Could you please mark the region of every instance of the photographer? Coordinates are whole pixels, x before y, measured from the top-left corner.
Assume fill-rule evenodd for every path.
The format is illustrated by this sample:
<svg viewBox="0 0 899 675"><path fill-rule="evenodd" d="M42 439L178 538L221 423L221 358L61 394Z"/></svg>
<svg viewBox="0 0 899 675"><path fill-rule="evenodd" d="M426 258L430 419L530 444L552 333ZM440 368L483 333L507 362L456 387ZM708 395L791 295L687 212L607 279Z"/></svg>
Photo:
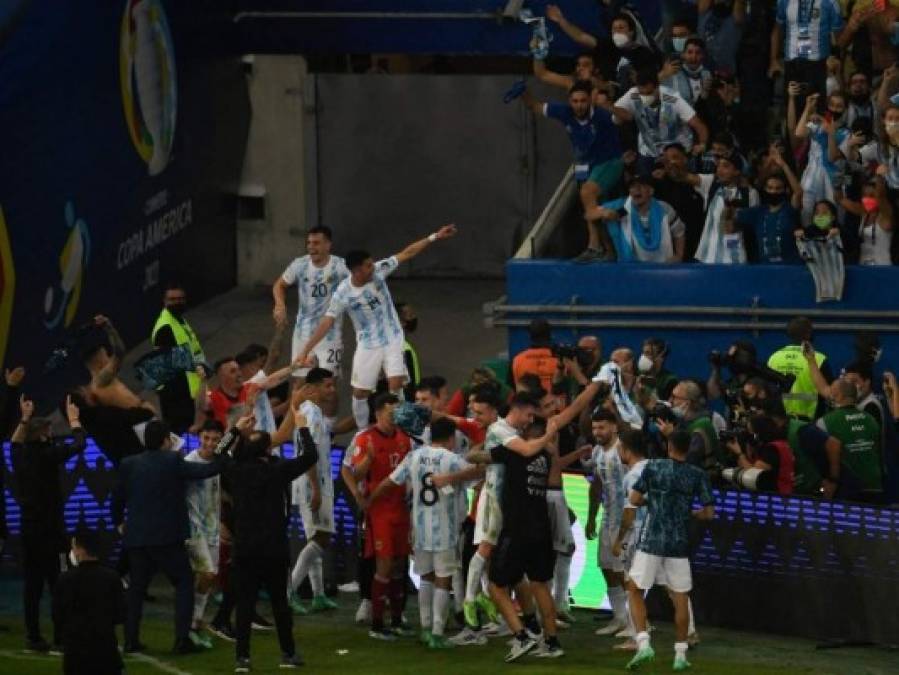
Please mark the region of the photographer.
<svg viewBox="0 0 899 675"><path fill-rule="evenodd" d="M548 392L551 388L551 384L557 368L558 360L551 350L552 339L550 326L546 319L538 318L532 320L528 328L531 346L516 355L512 361L511 371L514 383L517 384L522 375L529 373L535 374L540 378L542 387Z"/></svg>
<svg viewBox="0 0 899 675"><path fill-rule="evenodd" d="M721 438L736 460L736 469L724 469L723 477L741 487L753 490L776 492L781 495L787 496L792 494L794 485L794 459L792 451L786 440L785 430L771 418L763 415L755 415L748 422L748 433L722 432Z"/></svg>
<svg viewBox="0 0 899 675"><path fill-rule="evenodd" d="M663 367L669 352L668 344L662 338L651 337L643 341L642 352L637 364L639 373L638 380L642 388L649 388L654 390L659 400L668 400L678 381L678 377Z"/></svg>
<svg viewBox="0 0 899 675"><path fill-rule="evenodd" d="M703 469L711 476L716 475L722 459L717 435L710 413L705 407L705 402L699 384L690 380L682 380L675 387L670 398L671 410L677 419L677 423L658 415L655 420L661 434L667 439L675 430L685 430L691 434L690 446L686 456L686 461Z"/></svg>
<svg viewBox="0 0 899 675"><path fill-rule="evenodd" d="M601 365L602 350L599 338L595 336L583 336L578 341L575 348L557 347L553 348L560 359L553 380L553 385L564 384L572 398L589 385L592 379L597 373Z"/></svg>
<svg viewBox="0 0 899 675"><path fill-rule="evenodd" d="M755 345L747 340L737 340L730 346L725 354L715 350L709 353L708 359L711 366L711 372L707 383L708 399L713 400L723 397L728 407L732 408L738 400L744 384L749 380L750 375L744 368L756 362L757 356ZM728 367L731 372L732 377L726 381L722 381L722 371L723 367Z"/></svg>

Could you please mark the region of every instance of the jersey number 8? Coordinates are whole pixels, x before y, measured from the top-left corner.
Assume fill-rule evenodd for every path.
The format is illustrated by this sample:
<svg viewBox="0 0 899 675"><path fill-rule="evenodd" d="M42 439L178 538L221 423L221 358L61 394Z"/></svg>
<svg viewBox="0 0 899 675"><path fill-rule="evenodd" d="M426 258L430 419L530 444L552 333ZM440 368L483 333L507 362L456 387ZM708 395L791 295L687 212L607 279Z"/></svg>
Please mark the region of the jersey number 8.
<svg viewBox="0 0 899 675"><path fill-rule="evenodd" d="M439 495L437 489L432 483L431 478L433 474L432 472L428 472L421 477L420 502L426 506L433 506L438 501Z"/></svg>

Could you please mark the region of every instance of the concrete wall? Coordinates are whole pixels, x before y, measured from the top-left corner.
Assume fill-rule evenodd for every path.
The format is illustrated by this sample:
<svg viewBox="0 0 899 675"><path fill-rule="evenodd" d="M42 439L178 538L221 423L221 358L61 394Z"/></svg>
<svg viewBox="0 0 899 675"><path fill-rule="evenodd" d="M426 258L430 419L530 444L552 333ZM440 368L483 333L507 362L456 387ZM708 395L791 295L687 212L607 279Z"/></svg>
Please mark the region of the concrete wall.
<svg viewBox="0 0 899 675"><path fill-rule="evenodd" d="M307 209L310 203L304 183L307 136L315 136L304 131L307 102L312 116L311 88L312 80L308 79L305 58L293 55L256 55L245 59L252 112L252 118L240 192L247 196L264 192L265 218L261 220L239 219L237 231L238 283L243 286L269 284L303 248L303 233L306 229Z"/></svg>

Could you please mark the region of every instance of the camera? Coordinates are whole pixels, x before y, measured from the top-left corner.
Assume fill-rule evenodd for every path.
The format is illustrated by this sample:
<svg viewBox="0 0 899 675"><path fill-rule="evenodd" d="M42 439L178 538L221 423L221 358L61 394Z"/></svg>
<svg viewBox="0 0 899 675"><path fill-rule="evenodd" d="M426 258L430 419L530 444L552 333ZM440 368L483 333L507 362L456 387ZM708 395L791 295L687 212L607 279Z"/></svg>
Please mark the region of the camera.
<svg viewBox="0 0 899 675"><path fill-rule="evenodd" d="M648 414L651 419L673 424L677 423L677 418L672 409L671 406L663 402L657 402Z"/></svg>
<svg viewBox="0 0 899 675"><path fill-rule="evenodd" d="M587 368L591 365L593 355L591 350L579 347L575 345L560 344L550 346L552 354L559 359L570 359L575 360L582 369Z"/></svg>
<svg viewBox="0 0 899 675"><path fill-rule="evenodd" d="M761 489L759 484L762 480L763 474L769 473L761 469L753 467L749 468L737 468L726 468L721 471L722 479L736 487L754 491Z"/></svg>
<svg viewBox="0 0 899 675"><path fill-rule="evenodd" d="M743 426L736 426L732 429L726 429L718 432L718 438L721 443L727 443L734 440L742 447L744 447L753 441L754 437L753 433Z"/></svg>
<svg viewBox="0 0 899 675"><path fill-rule="evenodd" d="M716 350L709 352L708 359L711 365L718 369L726 366L733 375L745 375L749 377L758 377L778 387L781 392L789 392L795 380L795 376L780 373L763 364L757 363L754 354L741 347L739 343L724 354Z"/></svg>

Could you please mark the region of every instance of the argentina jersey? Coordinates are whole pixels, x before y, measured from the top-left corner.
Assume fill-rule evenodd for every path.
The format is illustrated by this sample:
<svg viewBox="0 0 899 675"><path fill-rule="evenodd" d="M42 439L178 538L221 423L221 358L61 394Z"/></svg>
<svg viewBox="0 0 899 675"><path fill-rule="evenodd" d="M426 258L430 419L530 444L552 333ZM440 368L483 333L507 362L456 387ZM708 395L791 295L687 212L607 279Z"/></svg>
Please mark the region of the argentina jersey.
<svg viewBox="0 0 899 675"><path fill-rule="evenodd" d="M596 472L602 483L603 528L611 528L611 532L617 532L621 521L625 501L624 484L624 476L625 470L618 453L618 442L607 450L597 445L598 454L596 466Z"/></svg>
<svg viewBox="0 0 899 675"><path fill-rule="evenodd" d="M784 29L784 55L786 60L803 59L813 61L823 61L831 54L831 35L843 29L842 11L837 0L777 0L776 21Z"/></svg>
<svg viewBox="0 0 899 675"><path fill-rule="evenodd" d="M349 273L342 258L332 255L323 267L315 266L308 255L295 259L287 268L282 276L283 281L289 285L296 284L298 293L298 311L295 329L297 335L304 339L312 335L325 313L340 282L348 277ZM336 322L325 338L329 341L341 341L341 322Z"/></svg>
<svg viewBox="0 0 899 675"><path fill-rule="evenodd" d="M300 410L306 418L309 431L315 443L318 454L318 460L316 464L321 495L333 495L333 479L331 474L330 457L330 430L319 406L308 400L301 403ZM307 472L294 481L295 503L300 503L303 499L307 504L311 497L311 488L309 475ZM294 430L294 437L295 450L300 447L299 430Z"/></svg>
<svg viewBox="0 0 899 675"><path fill-rule="evenodd" d="M407 484L412 487L412 512L415 550L432 551L445 551L455 549L460 525L455 506L455 500L452 494L448 495L433 486L430 478L435 474L444 474L460 471L469 466L460 457L445 449L424 445L410 453L393 472L390 477L390 481L398 485ZM454 491L461 488L453 487Z"/></svg>
<svg viewBox="0 0 899 675"><path fill-rule="evenodd" d="M366 349L375 349L402 342L405 337L386 282L386 277L398 267L398 262L395 256L376 262L372 280L361 287L353 286L349 278L342 281L333 295L325 315L338 319L345 311L349 316L356 332L357 346Z"/></svg>
<svg viewBox="0 0 899 675"><path fill-rule="evenodd" d="M488 452L498 446L503 445L519 434L503 417L492 424L488 429L483 449ZM501 501L502 491L505 475L505 465L498 463L490 463L486 467L484 488L498 503Z"/></svg>
<svg viewBox="0 0 899 675"><path fill-rule="evenodd" d="M646 506L638 507L633 507L629 502L630 493L641 476L648 461L644 459L638 462L628 470L623 479L623 493L626 506L623 508L635 508L636 514L632 529L632 537L634 542L638 542L643 531L648 512Z"/></svg>

